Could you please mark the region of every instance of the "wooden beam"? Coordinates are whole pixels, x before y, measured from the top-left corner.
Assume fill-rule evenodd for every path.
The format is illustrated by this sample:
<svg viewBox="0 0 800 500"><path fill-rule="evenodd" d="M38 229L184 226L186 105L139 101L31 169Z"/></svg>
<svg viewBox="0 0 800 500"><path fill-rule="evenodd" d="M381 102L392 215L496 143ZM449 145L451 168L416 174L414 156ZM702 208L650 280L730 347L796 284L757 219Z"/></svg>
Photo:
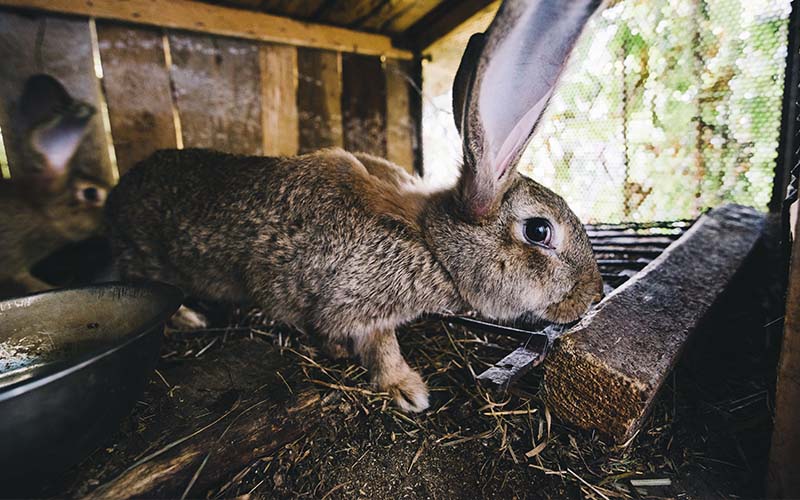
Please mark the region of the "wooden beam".
<svg viewBox="0 0 800 500"><path fill-rule="evenodd" d="M273 44L265 44L260 47L260 62L262 97L262 125L264 137L264 154L272 156L289 156L297 154L299 141L299 127L297 103L298 69L296 47Z"/></svg>
<svg viewBox="0 0 800 500"><path fill-rule="evenodd" d="M422 51L441 38L448 34L465 21L494 2L496 0L444 0L404 32L398 43L415 51Z"/></svg>
<svg viewBox="0 0 800 500"><path fill-rule="evenodd" d="M545 391L548 404L560 418L580 427L599 430L622 443L636 434L651 407L659 389L680 355L686 342L717 298L726 288L760 237L765 215L752 208L726 204L701 217L689 231L638 274L612 293L591 313L559 341L545 361Z"/></svg>
<svg viewBox="0 0 800 500"><path fill-rule="evenodd" d="M352 152L362 152L385 158L387 153L386 128L386 77L379 58L355 54L342 54L342 94L341 98L344 148Z"/></svg>
<svg viewBox="0 0 800 500"><path fill-rule="evenodd" d="M96 23L99 48L104 75L102 80L106 95L111 129L120 176L124 174L129 168L158 149L176 148L177 140L173 117L169 70L166 65L161 30L148 27L139 27L110 22L100 21Z"/></svg>
<svg viewBox="0 0 800 500"><path fill-rule="evenodd" d="M109 483L104 484L85 498L90 499L98 498L175 497L192 492L207 492L259 459L269 456L288 443L301 437L312 421L314 412L318 407L319 395L311 392L298 395L293 404L284 410L265 412L254 411L248 412L248 408L258 409L257 405L231 411L231 415L206 431L201 429L179 446L151 458L137 461Z"/></svg>
<svg viewBox="0 0 800 500"><path fill-rule="evenodd" d="M800 231L800 223L795 221L795 236L792 253L789 274L782 346L778 365L777 384L775 398L775 415L770 454L766 493L769 498L800 498L800 476L797 472L800 465L800 429L797 424L800 420L800 238L796 238Z"/></svg>
<svg viewBox="0 0 800 500"><path fill-rule="evenodd" d="M387 60L384 66L386 77L386 150L386 156L388 160L403 167L411 173L414 171L415 157L418 130L413 118L412 105L412 100L415 90L412 84L412 74L413 62L407 61Z"/></svg>
<svg viewBox="0 0 800 500"><path fill-rule="evenodd" d="M0 0L0 6L40 10L57 13L107 19L248 39L307 47L311 47L405 59L413 57L411 52L393 47L390 37L324 25L302 22L279 16L186 0L128 0L124 1L100 0Z"/></svg>
<svg viewBox="0 0 800 500"><path fill-rule="evenodd" d="M332 146L343 147L342 114L342 98L341 53L299 47L297 56L298 74L297 104L299 127L299 150L301 154Z"/></svg>
<svg viewBox="0 0 800 500"><path fill-rule="evenodd" d="M236 154L261 155L263 150L261 87L260 78L259 46L246 41L227 38L219 39L206 35L181 32L169 32L168 37L172 63L170 70L172 82L175 89L175 102L180 118L183 146L209 148Z"/></svg>

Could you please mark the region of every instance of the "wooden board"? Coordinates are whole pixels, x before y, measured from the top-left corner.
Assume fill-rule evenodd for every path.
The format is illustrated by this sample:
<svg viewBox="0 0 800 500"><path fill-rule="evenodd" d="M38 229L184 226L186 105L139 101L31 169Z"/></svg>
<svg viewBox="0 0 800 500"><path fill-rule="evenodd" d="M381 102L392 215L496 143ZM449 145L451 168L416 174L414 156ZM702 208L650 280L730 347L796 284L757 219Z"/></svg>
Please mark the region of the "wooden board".
<svg viewBox="0 0 800 500"><path fill-rule="evenodd" d="M297 104L299 124L299 152L304 153L331 146L343 146L342 127L342 110L341 105L342 89L339 53L314 49L298 48L298 75Z"/></svg>
<svg viewBox="0 0 800 500"><path fill-rule="evenodd" d="M179 113L183 147L204 147L232 153L260 155L263 151L261 107L261 90L259 64L259 49L257 45L245 41L182 33L169 33L168 38L172 62L171 75L175 90L175 103Z"/></svg>
<svg viewBox="0 0 800 500"><path fill-rule="evenodd" d="M545 361L545 391L548 404L559 417L577 426L599 430L622 443L636 434L658 391L697 325L740 268L761 235L765 215L752 208L727 204L701 217L689 231L642 271L611 294L588 316L559 341Z"/></svg>
<svg viewBox="0 0 800 500"><path fill-rule="evenodd" d="M403 45L412 48L416 51L422 51L438 40L452 31L461 24L496 0L444 0L438 4L403 33Z"/></svg>
<svg viewBox="0 0 800 500"><path fill-rule="evenodd" d="M212 349L202 356L162 359L133 412L116 435L109 436L108 443L81 465L60 478L56 475L46 480L62 484L53 491L56 497L94 498L179 498L187 493L190 498L204 498L206 494L224 488L224 484L248 467L259 467L260 459L270 456L286 444L297 439L319 422L320 393L307 385L294 391L283 382L281 372L288 373L294 361L260 339L230 338L222 349ZM171 336L165 340L167 348L187 349L187 345ZM42 496L29 493L14 495L19 497ZM28 490L35 491L37 485L25 485Z"/></svg>
<svg viewBox="0 0 800 500"><path fill-rule="evenodd" d="M413 172L416 152L418 132L412 117L412 96L416 91L413 86L412 63L391 59L387 59L385 66L387 94L386 113L386 148L387 159Z"/></svg>
<svg viewBox="0 0 800 500"><path fill-rule="evenodd" d="M106 134L101 120L102 94L94 69L89 21L36 16L24 16L6 11L0 11L0 60L4 70L0 72L0 126L2 130L12 176L20 167L20 150L21 132L14 125L12 117L16 114L16 103L20 97L23 85L29 76L38 73L47 73L57 78L74 98L82 100L94 106L97 111L90 124L90 129L75 155L72 166L113 183L116 173L111 161Z"/></svg>
<svg viewBox="0 0 800 500"><path fill-rule="evenodd" d="M797 473L800 462L800 432L797 425L800 420L800 238L796 238L800 231L800 224L795 220L794 240L790 264L782 344L778 368L775 399L775 415L770 454L766 493L771 498L797 498L800 494L800 477ZM795 209L800 203L794 202Z"/></svg>
<svg viewBox="0 0 800 500"><path fill-rule="evenodd" d="M379 58L349 53L342 55L342 114L345 150L355 152L363 152L386 158L387 153L386 134L386 77Z"/></svg>
<svg viewBox="0 0 800 500"><path fill-rule="evenodd" d="M401 0L394 2L390 2L391 9L385 9L377 11L370 17L364 20L357 28L400 34L431 11L438 4L438 0Z"/></svg>
<svg viewBox="0 0 800 500"><path fill-rule="evenodd" d="M299 131L297 104L297 82L298 78L297 51L295 47L280 45L262 45L260 49L260 66L262 93L262 124L264 141L263 150L265 155L294 155L298 153Z"/></svg>
<svg viewBox="0 0 800 500"><path fill-rule="evenodd" d="M351 51L360 53L407 59L413 58L410 51L395 48L388 36L363 32L321 24L314 24L272 15L188 0L128 0L122 1L100 0L0 0L0 5L121 21L262 41L335 50Z"/></svg>
<svg viewBox="0 0 800 500"><path fill-rule="evenodd" d="M150 155L154 150L177 147L176 133L174 124L169 72L166 66L162 32L156 29L98 21L97 26L98 45L103 67L103 84L108 105L109 117L119 171L121 175L134 164Z"/></svg>

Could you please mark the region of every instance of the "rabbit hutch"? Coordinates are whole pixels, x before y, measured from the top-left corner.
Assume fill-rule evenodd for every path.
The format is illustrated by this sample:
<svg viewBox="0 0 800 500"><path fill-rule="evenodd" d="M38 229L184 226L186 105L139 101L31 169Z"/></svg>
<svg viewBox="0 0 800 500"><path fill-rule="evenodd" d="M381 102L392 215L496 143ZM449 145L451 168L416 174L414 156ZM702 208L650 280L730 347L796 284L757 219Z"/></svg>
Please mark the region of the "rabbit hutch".
<svg viewBox="0 0 800 500"><path fill-rule="evenodd" d="M795 246L800 84L800 7L790 0L608 0L588 22L533 137L519 160L518 170L561 195L584 224L603 279L605 296L582 320L557 334L534 331L530 325L485 325L475 318L422 317L397 332L404 354L429 385L432 407L420 414L405 414L371 384L367 370L354 360L328 358L314 338L271 319L256 307L187 300L209 320L201 329L167 329L158 364L130 414L114 434L70 470L29 479L11 495L62 497L275 497L368 498L400 495L411 498L713 498L800 495L794 471L800 463L800 433L795 426L800 399L800 247ZM384 158L421 178L431 190L455 185L464 151L453 113L453 82L471 34L486 31L502 2L486 0L207 0L0 0L0 197L2 238L25 232L45 219L23 218L15 203L50 209L48 222L85 205L101 213L106 194L139 162L161 149L207 148L237 155L292 156L334 147ZM7 269L0 279L24 271L25 280L54 287L101 281L110 258L102 216L77 237L42 238L31 270ZM57 154L40 166L28 158L45 133L26 129L26 112L39 109L55 94L82 132L67 161ZM25 98L33 80L51 90Z"/></svg>

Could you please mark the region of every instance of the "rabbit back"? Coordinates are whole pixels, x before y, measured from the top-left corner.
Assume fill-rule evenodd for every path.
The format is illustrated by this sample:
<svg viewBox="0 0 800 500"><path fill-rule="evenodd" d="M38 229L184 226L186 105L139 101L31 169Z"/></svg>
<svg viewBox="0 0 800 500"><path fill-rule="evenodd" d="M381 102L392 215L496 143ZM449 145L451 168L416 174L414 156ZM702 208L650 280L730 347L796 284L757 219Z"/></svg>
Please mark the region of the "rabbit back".
<svg viewBox="0 0 800 500"><path fill-rule="evenodd" d="M160 150L126 174L106 204L121 273L126 277L159 279L177 284L191 295L225 301L255 300L274 317L303 328L328 331L371 329L378 321L394 325L428 310L431 297L451 308L458 304L457 294L446 274L427 249L418 220L426 198L423 194L403 192L401 184L371 175L363 163L350 154L337 149L291 158L244 157L205 150Z"/></svg>

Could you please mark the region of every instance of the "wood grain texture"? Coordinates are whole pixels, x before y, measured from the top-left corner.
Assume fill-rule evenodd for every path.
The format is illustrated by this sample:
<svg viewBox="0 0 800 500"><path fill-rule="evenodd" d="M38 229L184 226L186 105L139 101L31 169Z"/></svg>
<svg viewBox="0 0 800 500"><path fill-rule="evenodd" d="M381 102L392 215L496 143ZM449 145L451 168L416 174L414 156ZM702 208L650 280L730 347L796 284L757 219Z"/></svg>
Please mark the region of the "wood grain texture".
<svg viewBox="0 0 800 500"><path fill-rule="evenodd" d="M305 430L313 430L320 408L318 392L308 387L291 394L276 373L286 370L290 362L262 342L248 339L231 339L226 346L186 363L161 362L142 398L154 412L149 418L136 409L132 418L135 431L130 433L123 431L115 438L114 454L103 454L107 461L99 472L86 465L75 472L82 490L68 493L62 491L61 496L96 498L179 498L184 494L189 498L203 498L225 486L226 482L248 467L257 465L261 458L271 456L284 445L300 437ZM234 491L228 490L224 496L230 497ZM198 471L191 488L187 489ZM167 388L162 381L170 381Z"/></svg>
<svg viewBox="0 0 800 500"><path fill-rule="evenodd" d="M297 81L298 77L297 56L297 49L291 46L277 45L262 45L259 52L262 93L262 124L264 140L263 150L266 155L286 156L298 154L299 128L297 105Z"/></svg>
<svg viewBox="0 0 800 500"><path fill-rule="evenodd" d="M177 144L173 115L169 72L166 64L161 30L156 29L98 21L97 26L98 43L104 72L103 84L107 100L111 128L120 175L158 149L175 148Z"/></svg>
<svg viewBox="0 0 800 500"><path fill-rule="evenodd" d="M418 132L417 127L412 117L411 98L415 91L411 83L412 79L411 70L412 66L411 62L388 59L385 65L387 97L386 110L386 154L388 160L405 168L412 173L414 169Z"/></svg>
<svg viewBox="0 0 800 500"><path fill-rule="evenodd" d="M396 35L403 31L436 6L442 0L339 0L334 2L323 0L205 0L205 2L220 5L226 5L288 17L300 20L343 26L365 31L385 33Z"/></svg>
<svg viewBox="0 0 800 500"><path fill-rule="evenodd" d="M97 111L90 124L89 129L70 166L111 183L116 175L110 158L107 140L100 113L102 98L100 87L94 70L89 20L80 20L35 16L25 16L6 11L0 11L0 59L3 69L0 73L0 121L12 176L25 168L20 163L20 150L23 132L15 125L16 105L27 77L37 73L46 73L56 77L73 97L91 104Z"/></svg>
<svg viewBox="0 0 800 500"><path fill-rule="evenodd" d="M383 8L376 11L369 17L363 20L361 24L357 26L359 29L372 30L384 33L400 34L416 22L422 18L438 4L440 0L400 0L387 3L389 7Z"/></svg>
<svg viewBox="0 0 800 500"><path fill-rule="evenodd" d="M790 264L782 344L778 368L775 401L775 415L769 460L768 476L766 492L769 498L800 498L800 476L797 472L800 465L800 432L797 427L800 420L800 238L796 238L800 231L800 221L795 221L794 239ZM795 209L799 202L795 202Z"/></svg>
<svg viewBox="0 0 800 500"><path fill-rule="evenodd" d="M345 150L355 152L364 152L385 158L387 154L386 125L386 77L379 58L348 53L342 55L342 114Z"/></svg>
<svg viewBox="0 0 800 500"><path fill-rule="evenodd" d="M443 0L412 25L407 27L402 36L403 41L402 45L412 48L416 51L424 50L432 44L452 31L461 24L496 0Z"/></svg>
<svg viewBox="0 0 800 500"><path fill-rule="evenodd" d="M261 89L259 65L259 49L257 45L245 41L182 33L170 33L168 37L172 61L171 76L175 91L175 103L179 113L184 148L197 147L210 148L231 153L261 155L263 150L261 107Z"/></svg>
<svg viewBox="0 0 800 500"><path fill-rule="evenodd" d="M299 152L304 153L332 146L343 147L342 124L342 86L339 53L314 49L298 48L298 78L297 101L299 124Z"/></svg>
<svg viewBox="0 0 800 500"><path fill-rule="evenodd" d="M0 5L129 22L204 33L301 46L346 51L408 59L412 57L411 52L393 47L391 39L387 36L320 24L312 24L274 15L186 0L32 0L0 0Z"/></svg>
<svg viewBox="0 0 800 500"><path fill-rule="evenodd" d="M549 407L564 420L583 428L596 429L623 443L637 432L651 407L657 393L679 356L688 338L742 265L761 235L765 215L752 208L734 205L725 205L701 217L690 230L643 270L615 291L558 343L545 362L545 391Z"/></svg>

